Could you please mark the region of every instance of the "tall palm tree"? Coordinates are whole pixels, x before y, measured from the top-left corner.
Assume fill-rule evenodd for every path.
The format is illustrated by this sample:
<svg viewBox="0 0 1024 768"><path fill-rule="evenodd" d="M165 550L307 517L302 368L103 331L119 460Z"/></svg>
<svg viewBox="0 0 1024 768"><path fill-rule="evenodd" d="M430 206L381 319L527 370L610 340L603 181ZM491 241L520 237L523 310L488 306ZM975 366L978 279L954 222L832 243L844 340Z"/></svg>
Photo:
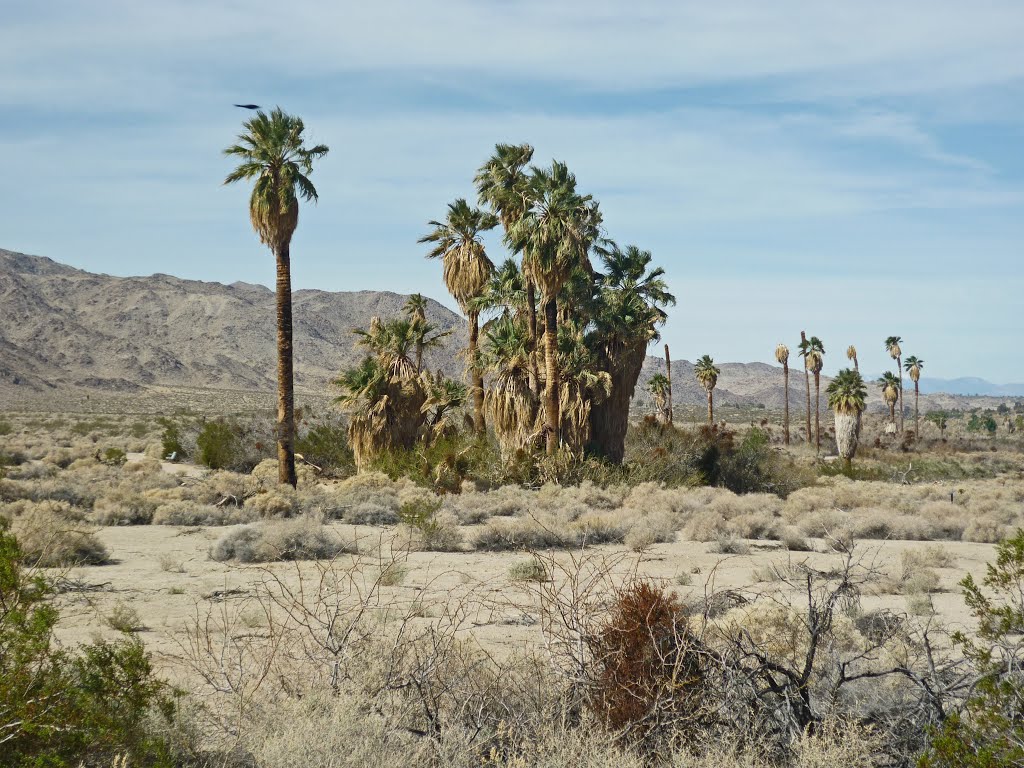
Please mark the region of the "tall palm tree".
<svg viewBox="0 0 1024 768"><path fill-rule="evenodd" d="M708 355L703 355L695 364L695 376L697 380L706 391L708 404L708 425L713 424L713 391L717 384L718 377L720 374L720 369L715 366L712 358Z"/></svg>
<svg viewBox="0 0 1024 768"><path fill-rule="evenodd" d="M896 428L895 407L898 401L902 384L901 379L890 371L885 371L877 381L878 385L882 391L883 397L889 408L890 414L890 419L889 424L894 432Z"/></svg>
<svg viewBox="0 0 1024 768"><path fill-rule="evenodd" d="M530 385L530 341L528 329L523 322L511 315L504 315L485 327L481 358L487 371L492 374L492 385L486 394L486 405L504 461L509 461L521 452L530 450L538 434L538 399Z"/></svg>
<svg viewBox="0 0 1024 768"><path fill-rule="evenodd" d="M839 454L848 464L855 456L859 438L862 414L866 406L867 389L859 371L848 369L842 369L827 387L828 405L833 411L834 415L836 439Z"/></svg>
<svg viewBox="0 0 1024 768"><path fill-rule="evenodd" d="M460 198L449 205L446 221L429 221L434 230L420 238L419 242L436 244L426 257L442 259L444 280L449 291L468 318L469 332L468 366L471 375L474 404L474 428L479 433L485 432L483 379L477 356L479 325L479 312L474 302L485 290L495 267L487 256L481 238L481 233L497 226L498 220L494 215L477 208L471 208L465 200Z"/></svg>
<svg viewBox="0 0 1024 768"><path fill-rule="evenodd" d="M500 143L495 146L495 152L478 171L474 181L478 194L479 205L488 205L498 217L507 236L529 207L528 196L529 175L526 170L533 157L534 149L528 144L513 145ZM536 395L540 394L540 380L536 354L539 347L537 316L536 288L532 279L527 278L525 285L525 294L531 343L531 384Z"/></svg>
<svg viewBox="0 0 1024 768"><path fill-rule="evenodd" d="M815 335L809 341L809 351L806 359L809 370L813 373L815 382L815 443L816 451L820 451L820 375L822 370L825 351L823 344Z"/></svg>
<svg viewBox="0 0 1024 768"><path fill-rule="evenodd" d="M277 365L278 390L277 403L277 447L280 483L296 486L295 451L292 301L290 270L290 243L298 222L299 200L318 201L317 191L309 179L313 169L313 162L329 152L325 144L307 148L303 142L304 121L276 107L268 114L261 110L243 124L244 130L237 138L237 143L225 149L224 154L239 159L239 164L224 180L225 185L248 179L254 180L249 206L250 220L262 243L274 253L276 264Z"/></svg>
<svg viewBox="0 0 1024 768"><path fill-rule="evenodd" d="M806 336L805 332L801 330L801 340L798 346L799 354L803 359L805 374L806 398L806 438L809 446L813 441L811 430L810 403L811 405L810 392L810 370L808 364L808 355L810 351L810 343Z"/></svg>
<svg viewBox="0 0 1024 768"><path fill-rule="evenodd" d="M784 376L784 444L789 446L790 442L789 403L789 349L785 344L779 343L775 350L775 359L783 366Z"/></svg>
<svg viewBox="0 0 1024 768"><path fill-rule="evenodd" d="M647 388L654 399L659 419L664 423L669 424L667 403L668 399L669 383L667 377L662 374L656 374L648 381Z"/></svg>
<svg viewBox="0 0 1024 768"><path fill-rule="evenodd" d="M421 293L416 293L409 296L403 307L403 311L409 316L413 323L422 327L427 326L426 313L427 299ZM416 371L419 372L422 370L423 343L422 339L416 344Z"/></svg>
<svg viewBox="0 0 1024 768"><path fill-rule="evenodd" d="M529 206L507 235L507 242L515 252L523 254L523 274L539 287L543 296L545 320L545 368L546 376L544 398L547 454L555 454L559 444L559 376L557 355L558 294L577 268L590 269L588 253L598 234L601 221L598 205L590 196L577 194L575 178L565 164L555 161L550 169L532 169L528 187Z"/></svg>
<svg viewBox="0 0 1024 768"><path fill-rule="evenodd" d="M659 338L658 328L668 319L663 307L675 304L675 297L669 292L662 267L652 267L652 253L632 245L622 249L613 243L607 243L594 249L602 262L604 272L597 279L598 295L592 318L593 330L588 337L588 343L596 354L599 366L610 374L612 389L609 397L593 405L591 412L591 449L612 462L619 463L624 459L626 433L628 428L630 403L643 366L649 344ZM667 404L671 415L671 399Z"/></svg>
<svg viewBox="0 0 1024 768"><path fill-rule="evenodd" d="M897 336L889 336L885 341L885 347L892 359L896 361L896 368L900 383L898 394L899 394L899 430L902 434L903 428L903 371L901 363L901 355L902 353L900 345L902 341L901 337Z"/></svg>
<svg viewBox="0 0 1024 768"><path fill-rule="evenodd" d="M563 443L572 453L580 454L591 440L591 413L594 406L606 400L611 393L612 383L610 373L599 368L597 358L585 343L583 326L576 322L568 320L559 326L559 427Z"/></svg>
<svg viewBox="0 0 1024 768"><path fill-rule="evenodd" d="M857 351L855 346L851 344L848 347L846 352L848 359L852 361L854 365L854 370L859 373L859 367Z"/></svg>
<svg viewBox="0 0 1024 768"><path fill-rule="evenodd" d="M905 369L908 373L914 384L914 395L915 393L914 408L915 436L918 440L920 439L919 416L919 382L922 368L923 370L924 361L914 356L910 356L903 363Z"/></svg>

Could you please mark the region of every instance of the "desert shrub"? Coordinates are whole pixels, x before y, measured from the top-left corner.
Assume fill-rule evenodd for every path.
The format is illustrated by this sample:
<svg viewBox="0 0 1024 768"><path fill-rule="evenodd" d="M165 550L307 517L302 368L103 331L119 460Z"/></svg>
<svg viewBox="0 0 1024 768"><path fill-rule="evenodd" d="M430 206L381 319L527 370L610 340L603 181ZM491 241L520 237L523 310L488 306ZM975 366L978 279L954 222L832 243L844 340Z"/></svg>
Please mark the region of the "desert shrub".
<svg viewBox="0 0 1024 768"><path fill-rule="evenodd" d="M1007 526L990 519L972 519L964 529L961 540L982 543L998 543L1010 535L1011 529Z"/></svg>
<svg viewBox="0 0 1024 768"><path fill-rule="evenodd" d="M334 421L316 425L297 438L295 448L296 452L302 455L305 461L319 468L328 474L336 476L350 475L355 473L354 456L348 442L346 426Z"/></svg>
<svg viewBox="0 0 1024 768"><path fill-rule="evenodd" d="M956 540L960 539L968 523L966 509L952 502L944 501L933 501L922 505L918 513L921 518L932 525L935 530L937 538Z"/></svg>
<svg viewBox="0 0 1024 768"><path fill-rule="evenodd" d="M30 513L14 518L11 524L12 533L18 540L25 562L38 567L57 567L79 565L98 565L108 561L109 554L106 548L88 528L68 518L56 511L39 505Z"/></svg>
<svg viewBox="0 0 1024 768"><path fill-rule="evenodd" d="M172 766L168 745L147 729L150 712L156 707L169 716L172 709L167 687L155 677L147 654L138 640L125 638L114 642L94 642L71 654L50 641L60 616L49 600L53 587L42 578L23 570L24 554L17 540L0 525L0 650L0 715L4 730L1 763L12 766L112 765L119 756L133 765Z"/></svg>
<svg viewBox="0 0 1024 768"><path fill-rule="evenodd" d="M372 502L361 502L356 504L345 507L342 516L344 522L355 525L374 525L379 526L395 524L401 521L396 508Z"/></svg>
<svg viewBox="0 0 1024 768"><path fill-rule="evenodd" d="M728 523L721 514L710 510L694 513L687 522L683 529L683 534L686 539L694 541L713 541L728 530Z"/></svg>
<svg viewBox="0 0 1024 768"><path fill-rule="evenodd" d="M924 768L985 768L1023 764L1024 758L1024 720L1021 716L1021 701L1024 694L1024 676L1021 672L1024 655L1024 563L1024 530L1018 530L1015 535L998 544L995 562L988 565L981 585L970 574L961 581L965 601L978 625L977 638L972 638L959 631L953 636L966 658L975 664L981 674L963 710L946 719L937 730L920 764Z"/></svg>
<svg viewBox="0 0 1024 768"><path fill-rule="evenodd" d="M402 504L399 513L402 524L398 534L399 546L412 551L459 551L463 541L457 518L450 512L440 510L442 505L440 499L419 497L411 499Z"/></svg>
<svg viewBox="0 0 1024 768"><path fill-rule="evenodd" d="M642 752L653 755L661 748L697 732L702 724L708 690L702 656L688 627L686 611L676 597L647 582L640 581L626 585L618 590L606 618L598 628L591 645L596 662L592 708L614 732L619 732L628 743Z"/></svg>
<svg viewBox="0 0 1024 768"><path fill-rule="evenodd" d="M811 550L811 546L799 529L792 527L784 527L780 535L780 541L785 549L790 551L805 552Z"/></svg>
<svg viewBox="0 0 1024 768"><path fill-rule="evenodd" d="M543 561L537 557L531 557L531 558L517 562L510 566L508 574L511 581L518 582L530 581L531 582L538 582L547 581L550 577L549 569Z"/></svg>
<svg viewBox="0 0 1024 768"><path fill-rule="evenodd" d="M710 546L709 551L720 554L735 555L747 555L750 551L749 545L743 540L729 533L725 533L718 536L714 543Z"/></svg>
<svg viewBox="0 0 1024 768"><path fill-rule="evenodd" d="M253 522L259 518L259 513L255 510L245 507L240 508L232 505L227 505L220 507L208 504L202 504L192 501L180 500L161 505L156 510L152 519L153 525L198 526L219 526Z"/></svg>
<svg viewBox="0 0 1024 768"><path fill-rule="evenodd" d="M0 436L5 436L10 435L13 431L13 426L10 421L6 419L0 418Z"/></svg>
<svg viewBox="0 0 1024 768"><path fill-rule="evenodd" d="M155 500L124 485L106 491L106 494L95 501L92 511L88 517L89 521L95 524L105 526L147 524L151 523L157 504Z"/></svg>
<svg viewBox="0 0 1024 768"><path fill-rule="evenodd" d="M203 425L196 439L198 462L212 469L224 469L235 468L240 454L240 437L237 428L221 420L210 421Z"/></svg>
<svg viewBox="0 0 1024 768"><path fill-rule="evenodd" d="M626 533L623 544L633 551L640 551L657 543L668 543L674 541L676 536L676 530L673 520L669 516L657 515L639 519Z"/></svg>
<svg viewBox="0 0 1024 768"><path fill-rule="evenodd" d="M344 540L324 526L319 520L305 517L288 520L275 521L246 526L228 532L211 548L210 557L217 561L233 560L242 563L251 563L287 560L304 560L331 559L343 553L353 553L357 550L353 542Z"/></svg>
<svg viewBox="0 0 1024 768"><path fill-rule="evenodd" d="M139 474L156 474L162 471L161 463L157 460L152 458L147 457L139 461L125 464L123 468L124 473Z"/></svg>
<svg viewBox="0 0 1024 768"><path fill-rule="evenodd" d="M126 463L127 459L125 451L116 447L110 447L105 450L102 455L101 461L105 464L112 466L120 466Z"/></svg>
<svg viewBox="0 0 1024 768"><path fill-rule="evenodd" d="M567 533L563 535L551 527L530 519L498 519L490 521L475 534L473 544L476 550L491 551L526 551L577 546L578 540Z"/></svg>
<svg viewBox="0 0 1024 768"><path fill-rule="evenodd" d="M271 490L257 494L246 501L246 507L256 512L261 518L274 518L291 517L297 513L299 509L298 497L294 490L291 486L278 486Z"/></svg>
<svg viewBox="0 0 1024 768"><path fill-rule="evenodd" d="M177 423L165 417L160 417L157 421L162 430L160 448L160 459L169 460L177 461L184 460L187 456L182 440L181 429Z"/></svg>

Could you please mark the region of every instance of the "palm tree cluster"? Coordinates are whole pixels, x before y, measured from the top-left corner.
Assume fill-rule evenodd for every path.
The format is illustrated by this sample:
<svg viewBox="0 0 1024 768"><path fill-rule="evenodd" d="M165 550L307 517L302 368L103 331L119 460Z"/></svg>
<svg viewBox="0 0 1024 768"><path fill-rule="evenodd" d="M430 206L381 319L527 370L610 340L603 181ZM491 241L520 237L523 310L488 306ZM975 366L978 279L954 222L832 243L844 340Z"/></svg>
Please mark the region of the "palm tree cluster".
<svg viewBox="0 0 1024 768"><path fill-rule="evenodd" d="M429 221L430 231L419 240L432 246L426 256L441 259L446 286L468 319L467 367L472 389L475 430L483 434L489 419L505 458L544 447L549 455L562 448L579 455L586 449L619 463L623 458L630 403L649 344L659 338L658 329L665 321L664 305L674 304L661 268L651 267L652 254L632 245L623 248L603 235L599 202L578 190L576 179L565 164L554 160L549 167L532 166L532 146L499 144L474 177L478 208L461 198L450 204L444 221ZM482 234L499 226L509 255L497 267L486 251Z"/></svg>
<svg viewBox="0 0 1024 768"><path fill-rule="evenodd" d="M345 371L334 383L343 393L335 400L349 415L348 434L357 467L363 469L382 453L392 450L409 450L420 440L430 441L457 428L454 415L467 400L467 390L464 385L422 368L422 352L438 345L449 332L440 331L426 321L422 297L412 296L405 306L405 316L384 321L375 316L367 329L356 329L359 339L358 344L369 351L358 367Z"/></svg>

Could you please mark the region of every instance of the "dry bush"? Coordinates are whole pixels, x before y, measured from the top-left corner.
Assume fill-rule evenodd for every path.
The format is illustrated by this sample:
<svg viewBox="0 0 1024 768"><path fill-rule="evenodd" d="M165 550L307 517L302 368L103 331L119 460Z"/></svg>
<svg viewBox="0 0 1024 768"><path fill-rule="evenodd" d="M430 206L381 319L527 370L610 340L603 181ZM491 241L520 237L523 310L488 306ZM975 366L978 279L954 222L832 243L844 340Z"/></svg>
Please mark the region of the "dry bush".
<svg viewBox="0 0 1024 768"><path fill-rule="evenodd" d="M932 526L935 531L935 538L955 540L960 540L967 525L968 519L966 511L963 507L948 501L931 501L922 505L917 514Z"/></svg>
<svg viewBox="0 0 1024 768"><path fill-rule="evenodd" d="M458 524L458 519L451 512L441 511L432 514L426 519L413 524L403 522L399 528L396 538L396 546L407 551L452 552L461 551L463 544L463 536Z"/></svg>
<svg viewBox="0 0 1024 768"><path fill-rule="evenodd" d="M780 541L785 549L792 551L803 552L810 551L812 548L810 544L799 529L791 526L784 527L780 534Z"/></svg>
<svg viewBox="0 0 1024 768"><path fill-rule="evenodd" d="M624 544L633 551L639 551L658 543L670 543L676 540L676 524L673 516L666 513L656 513L637 518L624 537ZM623 510L623 515L628 515L631 510Z"/></svg>
<svg viewBox="0 0 1024 768"><path fill-rule="evenodd" d="M322 521L309 517L300 517L295 519L265 522L238 528L228 532L211 548L210 557L218 562L231 560L243 563L255 563L288 560L309 560L332 559L343 553L355 553L357 549L355 542L343 538L323 525Z"/></svg>
<svg viewBox="0 0 1024 768"><path fill-rule="evenodd" d="M157 508L152 519L152 525L199 526L220 526L254 522L260 518L260 513L247 507L241 508L227 505L220 507L209 504L202 504L191 501L172 501Z"/></svg>
<svg viewBox="0 0 1024 768"><path fill-rule="evenodd" d="M695 513L690 517L683 528L682 534L687 540L706 542L715 540L726 533L729 527L727 521L719 513L708 510Z"/></svg>
<svg viewBox="0 0 1024 768"><path fill-rule="evenodd" d="M989 519L973 519L966 526L961 537L963 541L986 543L997 543L1009 537L1012 533L1012 529L1008 526Z"/></svg>
<svg viewBox="0 0 1024 768"><path fill-rule="evenodd" d="M253 510L262 518L286 518L294 516L299 510L299 501L298 496L292 486L276 486L271 490L259 493L245 501L246 508Z"/></svg>
<svg viewBox="0 0 1024 768"><path fill-rule="evenodd" d="M714 553L730 555L746 555L750 553L750 547L746 542L730 533L726 532L719 536L711 545L708 550Z"/></svg>
<svg viewBox="0 0 1024 768"><path fill-rule="evenodd" d="M109 552L90 529L50 508L40 505L29 514L18 516L12 521L11 530L18 541L29 564L41 567L63 567L81 565L99 565L109 561Z"/></svg>
<svg viewBox="0 0 1024 768"><path fill-rule="evenodd" d="M543 560L537 557L531 557L531 558L517 562L510 566L508 574L511 581L520 582L528 581L535 582L546 581L551 577L547 566Z"/></svg>
<svg viewBox="0 0 1024 768"><path fill-rule="evenodd" d="M142 525L151 523L157 504L154 500L124 484L110 490L101 497L97 498L88 517L89 521L100 526L125 525Z"/></svg>

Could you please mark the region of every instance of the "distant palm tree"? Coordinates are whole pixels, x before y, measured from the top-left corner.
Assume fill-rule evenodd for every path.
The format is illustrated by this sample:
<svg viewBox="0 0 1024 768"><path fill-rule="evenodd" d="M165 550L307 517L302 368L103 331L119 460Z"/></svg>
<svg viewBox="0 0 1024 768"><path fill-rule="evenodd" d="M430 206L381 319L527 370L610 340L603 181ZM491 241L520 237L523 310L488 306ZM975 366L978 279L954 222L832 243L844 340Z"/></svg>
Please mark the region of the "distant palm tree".
<svg viewBox="0 0 1024 768"><path fill-rule="evenodd" d="M877 381L878 386L881 388L884 399L889 408L890 414L890 424L892 431L896 430L895 408L898 401L902 383L900 379L890 371L885 371Z"/></svg>
<svg viewBox="0 0 1024 768"><path fill-rule="evenodd" d="M805 332L801 330L801 340L798 346L799 352L799 356L803 358L805 373L806 399L806 437L808 445L812 444L813 440L811 429L810 371L808 363L808 355L810 351L810 343L806 336Z"/></svg>
<svg viewBox="0 0 1024 768"><path fill-rule="evenodd" d="M485 432L483 379L478 360L479 311L474 303L485 291L495 267L487 256L481 238L481 233L497 226L498 220L494 215L471 206L461 197L449 205L446 221L429 221L434 230L419 239L420 243L435 243L427 258L442 258L444 281L449 291L468 318L469 333L468 366L472 382L474 405L474 428L479 433Z"/></svg>
<svg viewBox="0 0 1024 768"><path fill-rule="evenodd" d="M250 220L262 243L268 246L274 254L276 263L277 367L278 388L277 401L277 447L280 484L296 485L295 456L292 296L290 273L290 243L298 222L299 199L316 202L318 194L308 177L313 171L313 162L329 152L325 144L307 148L303 143L304 124L300 118L285 113L278 107L267 114L261 110L243 125L245 131L237 137L238 143L225 149L224 154L240 159L240 164L225 179L225 185L248 179L255 179L249 205Z"/></svg>
<svg viewBox="0 0 1024 768"><path fill-rule="evenodd" d="M836 440L839 454L848 464L854 458L857 448L861 424L861 416L866 406L867 391L863 379L857 370L842 369L827 387L828 403L834 414Z"/></svg>
<svg viewBox="0 0 1024 768"><path fill-rule="evenodd" d="M715 366L712 358L708 355L704 355L695 363L695 377L707 393L708 409L708 424L713 424L714 419L713 414L713 391L717 384L718 377L720 374L720 369Z"/></svg>
<svg viewBox="0 0 1024 768"><path fill-rule="evenodd" d="M416 293L410 295L402 308L411 319L414 324L426 326L426 313L427 299L421 293ZM422 367L423 344L421 340L416 347L416 371L420 372Z"/></svg>
<svg viewBox="0 0 1024 768"><path fill-rule="evenodd" d="M920 440L919 413L919 382L922 368L923 370L924 361L914 356L910 356L903 363L905 369L908 373L914 384L914 392L915 396L914 407L915 435L916 439Z"/></svg>
<svg viewBox="0 0 1024 768"><path fill-rule="evenodd" d="M815 385L815 449L820 452L820 375L822 370L825 351L823 344L818 337L812 336L808 343L808 354L806 360L807 365L810 371L814 375Z"/></svg>
<svg viewBox="0 0 1024 768"><path fill-rule="evenodd" d="M885 346L886 350L897 364L896 368L900 384L898 393L899 399L899 431L903 432L903 372L901 362L901 355L902 353L900 345L902 341L901 337L897 336L889 336L885 341Z"/></svg>
<svg viewBox="0 0 1024 768"><path fill-rule="evenodd" d="M784 374L784 444L789 445L790 441L789 406L789 349L785 344L779 343L775 350L775 356L777 361L783 366Z"/></svg>
<svg viewBox="0 0 1024 768"><path fill-rule="evenodd" d="M848 359L852 361L854 365L854 370L859 372L859 366L857 352L855 345L849 345L846 352Z"/></svg>
<svg viewBox="0 0 1024 768"><path fill-rule="evenodd" d="M647 385L648 390L654 399L659 419L665 423L669 423L667 406L669 382L666 376L662 374L655 374L649 381Z"/></svg>
<svg viewBox="0 0 1024 768"><path fill-rule="evenodd" d="M492 386L487 392L485 402L503 459L508 462L524 451L529 451L541 429L537 426L539 400L530 385L530 341L528 329L522 321L510 315L500 317L485 328L481 356L486 369L492 376Z"/></svg>
<svg viewBox="0 0 1024 768"><path fill-rule="evenodd" d="M545 390L544 394L546 447L548 455L554 454L559 446L559 377L557 336L558 316L558 294L577 269L591 270L588 254L598 235L602 218L596 202L588 195L577 194L575 177L565 164L555 161L549 169L533 169L528 186L529 206L505 238L514 251L523 254L523 274L541 289L544 301L545 327Z"/></svg>

